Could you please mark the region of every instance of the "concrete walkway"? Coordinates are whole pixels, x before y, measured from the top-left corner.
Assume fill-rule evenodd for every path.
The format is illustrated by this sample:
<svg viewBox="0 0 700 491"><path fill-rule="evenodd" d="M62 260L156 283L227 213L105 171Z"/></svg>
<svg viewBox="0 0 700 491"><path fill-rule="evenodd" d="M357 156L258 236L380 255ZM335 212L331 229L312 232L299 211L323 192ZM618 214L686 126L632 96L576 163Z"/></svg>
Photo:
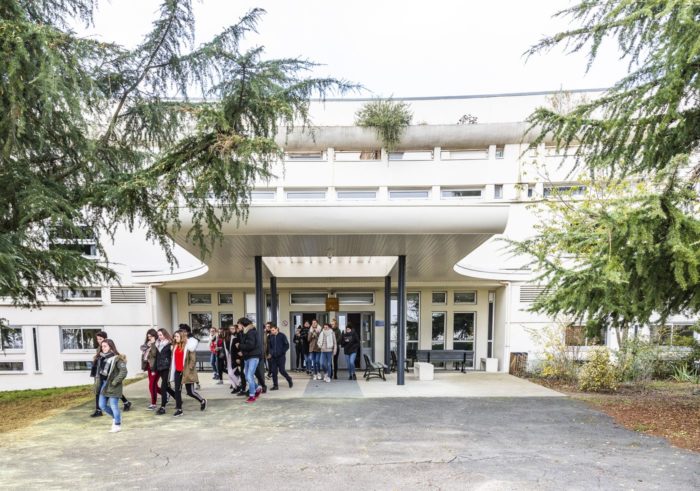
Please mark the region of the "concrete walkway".
<svg viewBox="0 0 700 491"><path fill-rule="evenodd" d="M109 434L110 418L90 418L91 404L77 407L20 430L3 435L0 441L0 489L139 489L199 489L304 490L353 488L363 490L386 489L467 489L490 490L513 489L631 489L700 490L700 454L670 447L665 441L623 429L605 415L579 402L506 375L439 373L435 382L419 382L408 378L405 388L388 381L341 381L324 384L299 375L292 391L285 387L263 396L253 404L246 404L202 373L202 394L209 399L209 407L202 413L195 401L185 397L183 417L173 418L170 404L167 415L159 416L148 410L144 382L127 387L134 406L125 416L121 433ZM510 397L493 397L510 387ZM445 393L435 396L439 386Z"/></svg>

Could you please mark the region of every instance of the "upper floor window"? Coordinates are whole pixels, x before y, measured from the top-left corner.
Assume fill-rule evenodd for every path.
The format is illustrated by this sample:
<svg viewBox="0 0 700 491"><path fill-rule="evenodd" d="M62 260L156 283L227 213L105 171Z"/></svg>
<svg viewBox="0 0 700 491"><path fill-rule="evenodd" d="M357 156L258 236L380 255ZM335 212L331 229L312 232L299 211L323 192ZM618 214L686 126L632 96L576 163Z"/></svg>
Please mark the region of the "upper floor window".
<svg viewBox="0 0 700 491"><path fill-rule="evenodd" d="M377 190L337 190L336 195L338 200L372 200L376 199L377 195Z"/></svg>
<svg viewBox="0 0 700 491"><path fill-rule="evenodd" d="M389 197L392 199L426 199L430 197L430 190L424 189L397 189L393 190L389 190Z"/></svg>
<svg viewBox="0 0 700 491"><path fill-rule="evenodd" d="M475 160L488 159L488 148L479 148L477 149L444 150L441 151L441 160Z"/></svg>
<svg viewBox="0 0 700 491"><path fill-rule="evenodd" d="M54 249L58 248L77 252L87 257L98 257L98 252L97 242L93 230L86 226L78 226L74 228L70 228L65 226L57 226L51 231L50 248Z"/></svg>
<svg viewBox="0 0 700 491"><path fill-rule="evenodd" d="M276 190L255 190L250 192L250 197L252 201L270 201L275 200L276 194Z"/></svg>
<svg viewBox="0 0 700 491"><path fill-rule="evenodd" d="M326 157L325 152L321 151L314 151L312 152L287 152L285 155L285 160L290 161L325 161Z"/></svg>
<svg viewBox="0 0 700 491"><path fill-rule="evenodd" d="M292 292L290 295L290 304L295 305L325 305L327 294L324 292Z"/></svg>
<svg viewBox="0 0 700 491"><path fill-rule="evenodd" d="M497 145L495 151L495 158L498 159L503 159L504 157L504 145Z"/></svg>
<svg viewBox="0 0 700 491"><path fill-rule="evenodd" d="M23 336L22 329L18 327L0 326L0 341L2 350L21 350L24 348L23 341Z"/></svg>
<svg viewBox="0 0 700 491"><path fill-rule="evenodd" d="M335 160L340 162L355 161L381 161L381 150L366 150L364 151L335 151Z"/></svg>
<svg viewBox="0 0 700 491"><path fill-rule="evenodd" d="M101 301L102 297L102 292L101 288L80 288L76 289L66 288L60 288L56 296L57 300L64 301Z"/></svg>
<svg viewBox="0 0 700 491"><path fill-rule="evenodd" d="M326 191L319 191L301 190L296 191L287 191L286 196L287 200L326 200Z"/></svg>
<svg viewBox="0 0 700 491"><path fill-rule="evenodd" d="M561 185L557 186L545 186L543 189L543 197L548 197L552 195L558 196L556 195L577 196L583 196L586 190L586 186L576 185Z"/></svg>
<svg viewBox="0 0 700 491"><path fill-rule="evenodd" d="M374 304L374 292L340 292L336 294L340 304L370 305Z"/></svg>
<svg viewBox="0 0 700 491"><path fill-rule="evenodd" d="M471 189L445 189L441 190L441 197L445 199L458 198L481 198L482 194L482 189Z"/></svg>
<svg viewBox="0 0 700 491"><path fill-rule="evenodd" d="M389 161L414 161L429 160L433 160L433 150L422 150L420 151L409 151L389 152Z"/></svg>
<svg viewBox="0 0 700 491"><path fill-rule="evenodd" d="M188 301L189 305L210 305L212 302L212 297L211 293L188 293Z"/></svg>
<svg viewBox="0 0 700 491"><path fill-rule="evenodd" d="M464 291L462 292L454 292L453 301L454 304L477 304L477 291Z"/></svg>

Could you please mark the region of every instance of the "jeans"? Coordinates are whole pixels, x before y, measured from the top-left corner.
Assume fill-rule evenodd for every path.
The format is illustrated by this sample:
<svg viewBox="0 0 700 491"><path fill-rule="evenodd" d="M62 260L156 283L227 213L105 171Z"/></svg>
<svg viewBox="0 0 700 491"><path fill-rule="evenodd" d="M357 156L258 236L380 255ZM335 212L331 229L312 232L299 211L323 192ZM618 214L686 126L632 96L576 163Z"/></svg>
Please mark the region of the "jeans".
<svg viewBox="0 0 700 491"><path fill-rule="evenodd" d="M348 372L350 376L354 376L355 374L355 361L357 354L357 352L352 352L351 354L347 354L345 355Z"/></svg>
<svg viewBox="0 0 700 491"><path fill-rule="evenodd" d="M119 397L107 397L103 395L103 391L107 383L106 379L101 385L99 395L99 406L101 410L112 416L116 425L121 425L121 413L119 409Z"/></svg>
<svg viewBox="0 0 700 491"><path fill-rule="evenodd" d="M181 393L183 372L177 371L176 370L174 379L175 387L176 409L182 409L182 397ZM194 390L194 383L185 383L185 387L187 395L195 399L199 402L202 403L204 399Z"/></svg>
<svg viewBox="0 0 700 491"><path fill-rule="evenodd" d="M332 378L333 373L332 366L332 360L333 352L321 352L320 355L321 360L320 362L322 371L325 371L327 377Z"/></svg>
<svg viewBox="0 0 700 491"><path fill-rule="evenodd" d="M211 364L214 375L219 376L218 365L218 361L217 354L215 353L210 353L210 364Z"/></svg>
<svg viewBox="0 0 700 491"><path fill-rule="evenodd" d="M291 379L285 368L286 360L286 356L284 354L276 356L272 356L270 359L270 363L272 375L273 386L276 387L278 386L278 372L286 379L288 383L291 383Z"/></svg>
<svg viewBox="0 0 700 491"><path fill-rule="evenodd" d="M320 359L321 361L321 353L319 352L313 352L312 354L311 352L312 358L312 370L315 376L321 372Z"/></svg>
<svg viewBox="0 0 700 491"><path fill-rule="evenodd" d="M245 365L244 369L245 377L248 385L249 395L254 398L256 389L255 378L255 374L260 360L256 357L245 360Z"/></svg>
<svg viewBox="0 0 700 491"><path fill-rule="evenodd" d="M295 355L296 353L295 360L295 366L297 370L301 368L303 368L304 362L303 363L302 348L299 346L295 346Z"/></svg>
<svg viewBox="0 0 700 491"><path fill-rule="evenodd" d="M313 359L312 354L307 351L303 354L304 358L305 367L306 371L311 372L313 368Z"/></svg>

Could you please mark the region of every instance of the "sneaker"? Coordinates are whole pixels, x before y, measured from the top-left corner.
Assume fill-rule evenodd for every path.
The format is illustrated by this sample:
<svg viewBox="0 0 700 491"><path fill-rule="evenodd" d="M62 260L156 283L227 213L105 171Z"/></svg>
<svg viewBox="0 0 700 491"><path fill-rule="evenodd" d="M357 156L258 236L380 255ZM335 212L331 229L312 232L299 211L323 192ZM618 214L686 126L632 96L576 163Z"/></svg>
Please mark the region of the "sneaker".
<svg viewBox="0 0 700 491"><path fill-rule="evenodd" d="M255 391L255 397L261 396L260 395L262 392L262 387L257 387Z"/></svg>
<svg viewBox="0 0 700 491"><path fill-rule="evenodd" d="M236 395L239 396L246 396L247 394L248 393L244 390L239 391Z"/></svg>
<svg viewBox="0 0 700 491"><path fill-rule="evenodd" d="M238 387L236 388L235 388L231 390L231 394L237 394L242 390Z"/></svg>
<svg viewBox="0 0 700 491"><path fill-rule="evenodd" d="M161 406L156 412L155 414L159 415L163 415L166 414L166 410L164 406Z"/></svg>
<svg viewBox="0 0 700 491"><path fill-rule="evenodd" d="M288 380L289 388L291 389L293 386L293 380L291 378Z"/></svg>
<svg viewBox="0 0 700 491"><path fill-rule="evenodd" d="M353 380L357 380L356 374L354 373L353 372L352 378Z"/></svg>
<svg viewBox="0 0 700 491"><path fill-rule="evenodd" d="M121 430L121 425L113 424L111 429L110 432L110 433L114 433L122 431Z"/></svg>
<svg viewBox="0 0 700 491"><path fill-rule="evenodd" d="M155 410L157 406L154 404L150 404L147 408L147 410L151 411Z"/></svg>
<svg viewBox="0 0 700 491"><path fill-rule="evenodd" d="M173 417L179 417L183 415L183 411L181 409L177 409L173 415Z"/></svg>
<svg viewBox="0 0 700 491"><path fill-rule="evenodd" d="M223 384L223 380L221 379L219 379L217 383L217 385L219 385Z"/></svg>
<svg viewBox="0 0 700 491"><path fill-rule="evenodd" d="M274 391L279 390L279 387L278 386L274 386L269 390Z"/></svg>
<svg viewBox="0 0 700 491"><path fill-rule="evenodd" d="M123 411L129 411L132 405L131 401L126 401L123 406Z"/></svg>
<svg viewBox="0 0 700 491"><path fill-rule="evenodd" d="M200 404L200 410L203 411L206 409L207 405L207 401L205 398Z"/></svg>
<svg viewBox="0 0 700 491"><path fill-rule="evenodd" d="M352 375L349 375L348 380L353 380L353 379Z"/></svg>
<svg viewBox="0 0 700 491"><path fill-rule="evenodd" d="M267 389L268 390L266 385L265 385L263 386L262 387L262 393L267 393Z"/></svg>
<svg viewBox="0 0 700 491"><path fill-rule="evenodd" d="M325 378L324 376L324 382L328 383L332 382L331 381L330 377L326 376Z"/></svg>
<svg viewBox="0 0 700 491"><path fill-rule="evenodd" d="M249 403L254 403L256 401L256 397L252 396L251 396L244 402Z"/></svg>
<svg viewBox="0 0 700 491"><path fill-rule="evenodd" d="M103 416L103 412L101 410L97 409L89 416L92 417L98 417Z"/></svg>

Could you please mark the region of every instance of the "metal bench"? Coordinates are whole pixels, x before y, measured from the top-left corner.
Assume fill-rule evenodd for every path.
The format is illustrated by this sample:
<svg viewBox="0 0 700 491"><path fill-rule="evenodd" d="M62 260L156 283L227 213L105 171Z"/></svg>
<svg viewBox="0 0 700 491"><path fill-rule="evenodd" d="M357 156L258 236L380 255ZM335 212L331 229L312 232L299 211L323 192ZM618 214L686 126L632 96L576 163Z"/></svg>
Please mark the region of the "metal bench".
<svg viewBox="0 0 700 491"><path fill-rule="evenodd" d="M461 372L465 374L465 366L468 364L473 365L474 355L474 351L460 350L418 350L416 354L416 361L432 363L449 362L458 362L461 366Z"/></svg>
<svg viewBox="0 0 700 491"><path fill-rule="evenodd" d="M365 366L364 379L368 380L373 377L380 378L386 382L385 374L387 367L386 365L372 361L365 353L364 358L366 368Z"/></svg>

